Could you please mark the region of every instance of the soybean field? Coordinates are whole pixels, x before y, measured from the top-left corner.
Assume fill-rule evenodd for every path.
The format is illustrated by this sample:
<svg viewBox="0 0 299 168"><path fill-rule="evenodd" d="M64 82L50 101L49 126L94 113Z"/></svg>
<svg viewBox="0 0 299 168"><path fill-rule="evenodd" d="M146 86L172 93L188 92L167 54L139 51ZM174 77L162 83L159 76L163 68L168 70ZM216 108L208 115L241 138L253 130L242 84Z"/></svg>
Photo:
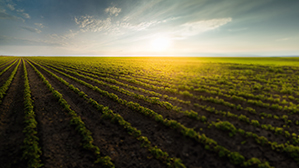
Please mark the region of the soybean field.
<svg viewBox="0 0 299 168"><path fill-rule="evenodd" d="M299 58L203 58L139 57L0 57L0 168L36 168L40 167L51 168L87 168L92 167L115 168L208 168L212 167L223 168L253 167L266 168L299 167Z"/></svg>

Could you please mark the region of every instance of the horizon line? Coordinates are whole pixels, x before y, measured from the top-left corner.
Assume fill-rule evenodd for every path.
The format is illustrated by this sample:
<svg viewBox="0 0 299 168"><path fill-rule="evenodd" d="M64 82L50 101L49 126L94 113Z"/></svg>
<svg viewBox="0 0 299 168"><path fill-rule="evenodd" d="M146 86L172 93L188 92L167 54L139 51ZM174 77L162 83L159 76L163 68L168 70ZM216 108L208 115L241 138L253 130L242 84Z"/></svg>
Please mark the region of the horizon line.
<svg viewBox="0 0 299 168"><path fill-rule="evenodd" d="M299 57L299 55L249 55L243 56L245 55L235 56L221 56L217 55L213 56L184 56L166 55L0 55L1 56L7 56L24 57L205 57L203 58L210 57L245 57L243 58L250 57Z"/></svg>

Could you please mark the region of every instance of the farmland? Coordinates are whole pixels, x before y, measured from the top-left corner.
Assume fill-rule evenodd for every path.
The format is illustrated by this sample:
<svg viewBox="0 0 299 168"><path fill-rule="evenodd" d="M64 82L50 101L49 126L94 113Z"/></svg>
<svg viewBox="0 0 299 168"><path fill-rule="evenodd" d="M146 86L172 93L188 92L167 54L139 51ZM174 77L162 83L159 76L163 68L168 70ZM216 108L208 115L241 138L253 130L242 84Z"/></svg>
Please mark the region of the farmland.
<svg viewBox="0 0 299 168"><path fill-rule="evenodd" d="M299 161L299 58L150 58L142 57L138 58L58 57L0 57L0 158L1 166L8 167L116 167L157 167L197 168L214 167L222 168L247 167L298 167Z"/></svg>

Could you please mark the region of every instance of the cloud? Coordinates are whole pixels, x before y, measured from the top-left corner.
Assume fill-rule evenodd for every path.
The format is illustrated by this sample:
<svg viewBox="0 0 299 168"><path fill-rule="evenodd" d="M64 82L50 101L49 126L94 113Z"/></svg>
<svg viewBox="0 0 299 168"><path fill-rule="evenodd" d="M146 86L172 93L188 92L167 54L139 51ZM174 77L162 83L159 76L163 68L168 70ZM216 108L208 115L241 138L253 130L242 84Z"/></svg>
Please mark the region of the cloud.
<svg viewBox="0 0 299 168"><path fill-rule="evenodd" d="M24 9L17 9L16 11L23 17L27 19L30 19L31 18L29 14L24 12Z"/></svg>
<svg viewBox="0 0 299 168"><path fill-rule="evenodd" d="M105 9L105 12L110 14L109 15L119 16L117 15L121 12L121 8L111 7L109 7Z"/></svg>
<svg viewBox="0 0 299 168"><path fill-rule="evenodd" d="M144 30L152 26L172 20L176 19L177 18L173 18L162 20L143 21L143 22L132 23L130 18L126 17L120 21L113 22L111 18L106 18L105 20L95 19L94 16L90 16L86 15L87 16L76 17L74 18L76 23L80 27L82 32L104 32L107 34L113 33L114 34L123 34L123 31L127 30L140 31Z"/></svg>
<svg viewBox="0 0 299 168"><path fill-rule="evenodd" d="M39 28L44 28L44 25L41 23L34 23L35 25L41 27Z"/></svg>
<svg viewBox="0 0 299 168"><path fill-rule="evenodd" d="M35 28L24 26L20 28L22 28L22 29L35 33L41 33L41 30Z"/></svg>
<svg viewBox="0 0 299 168"><path fill-rule="evenodd" d="M0 45L11 45L16 46L14 45L19 45L32 46L30 45L37 46L60 46L64 44L56 42L49 40L35 39L29 38L31 39L19 38L10 36L0 35Z"/></svg>
<svg viewBox="0 0 299 168"><path fill-rule="evenodd" d="M14 11L12 10L16 10L15 9L13 4L8 4L7 6L10 10Z"/></svg>
<svg viewBox="0 0 299 168"><path fill-rule="evenodd" d="M24 9L17 9L16 11L21 13L24 12Z"/></svg>
<svg viewBox="0 0 299 168"><path fill-rule="evenodd" d="M121 23L120 26L122 28L130 29L132 30L139 31L144 30L150 27L157 25L161 23L165 23L170 21L178 19L178 17L172 17L167 19L161 20L155 20L147 21L136 23L130 23L131 19L129 17L125 17Z"/></svg>
<svg viewBox="0 0 299 168"><path fill-rule="evenodd" d="M79 32L80 31L74 32L72 32L74 31L70 29L69 32L63 35L52 34L48 36L53 40L61 41L66 40L70 40L70 39L75 37Z"/></svg>
<svg viewBox="0 0 299 168"><path fill-rule="evenodd" d="M22 13L22 16L25 18L30 19L31 18L29 14L27 13Z"/></svg>
<svg viewBox="0 0 299 168"><path fill-rule="evenodd" d="M132 30L139 31L144 30L151 26L161 23L161 21L149 21L147 22L143 22L135 24L134 24L127 22L122 22L120 25L121 28L131 29Z"/></svg>
<svg viewBox="0 0 299 168"><path fill-rule="evenodd" d="M104 20L96 19L92 16L88 16L82 16L78 18L76 16L75 19L76 24L78 24L81 29L82 32L89 32L87 31L94 32L98 32L102 31L107 30L110 28L111 28L111 18L108 18Z"/></svg>
<svg viewBox="0 0 299 168"><path fill-rule="evenodd" d="M59 46L72 46L77 48L81 47L75 44L77 43L75 42L71 39L75 39L73 38L81 31L78 31L74 32L74 31L70 29L67 33L63 34L64 35L52 34L47 36L48 38L47 42L55 44L59 44Z"/></svg>
<svg viewBox="0 0 299 168"><path fill-rule="evenodd" d="M174 29L175 30L171 33L179 37L184 38L191 36L194 36L200 34L200 33L215 29L228 23L232 21L232 18L222 18L218 19L202 20L199 21L193 22L188 22L181 25Z"/></svg>
<svg viewBox="0 0 299 168"><path fill-rule="evenodd" d="M123 34L127 32L127 30L137 31L141 31L155 25L177 19L179 17L172 17L167 19L161 20L153 20L143 21L145 20L138 21L130 17L126 16L124 16L121 20L117 21L112 20L113 17L109 17L105 19L98 19L94 16L86 15L85 16L75 17L74 19L75 23L80 26L79 27L81 32L103 32L106 34L111 34L118 35ZM111 7L105 9L105 12L110 14L111 15L117 16L121 12L121 8Z"/></svg>
<svg viewBox="0 0 299 168"><path fill-rule="evenodd" d="M15 20L24 20L20 18L6 13L5 10L1 10L3 11L0 11L0 19Z"/></svg>

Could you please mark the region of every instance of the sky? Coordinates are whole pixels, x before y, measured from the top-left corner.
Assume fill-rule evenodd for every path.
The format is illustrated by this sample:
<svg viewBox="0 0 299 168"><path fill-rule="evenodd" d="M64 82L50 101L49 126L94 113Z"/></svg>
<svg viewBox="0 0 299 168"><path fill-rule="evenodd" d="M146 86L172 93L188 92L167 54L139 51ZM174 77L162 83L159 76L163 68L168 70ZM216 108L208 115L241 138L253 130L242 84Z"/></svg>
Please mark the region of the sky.
<svg viewBox="0 0 299 168"><path fill-rule="evenodd" d="M33 56L63 56L67 55L72 56L299 56L299 0L178 0L0 0L0 55Z"/></svg>

